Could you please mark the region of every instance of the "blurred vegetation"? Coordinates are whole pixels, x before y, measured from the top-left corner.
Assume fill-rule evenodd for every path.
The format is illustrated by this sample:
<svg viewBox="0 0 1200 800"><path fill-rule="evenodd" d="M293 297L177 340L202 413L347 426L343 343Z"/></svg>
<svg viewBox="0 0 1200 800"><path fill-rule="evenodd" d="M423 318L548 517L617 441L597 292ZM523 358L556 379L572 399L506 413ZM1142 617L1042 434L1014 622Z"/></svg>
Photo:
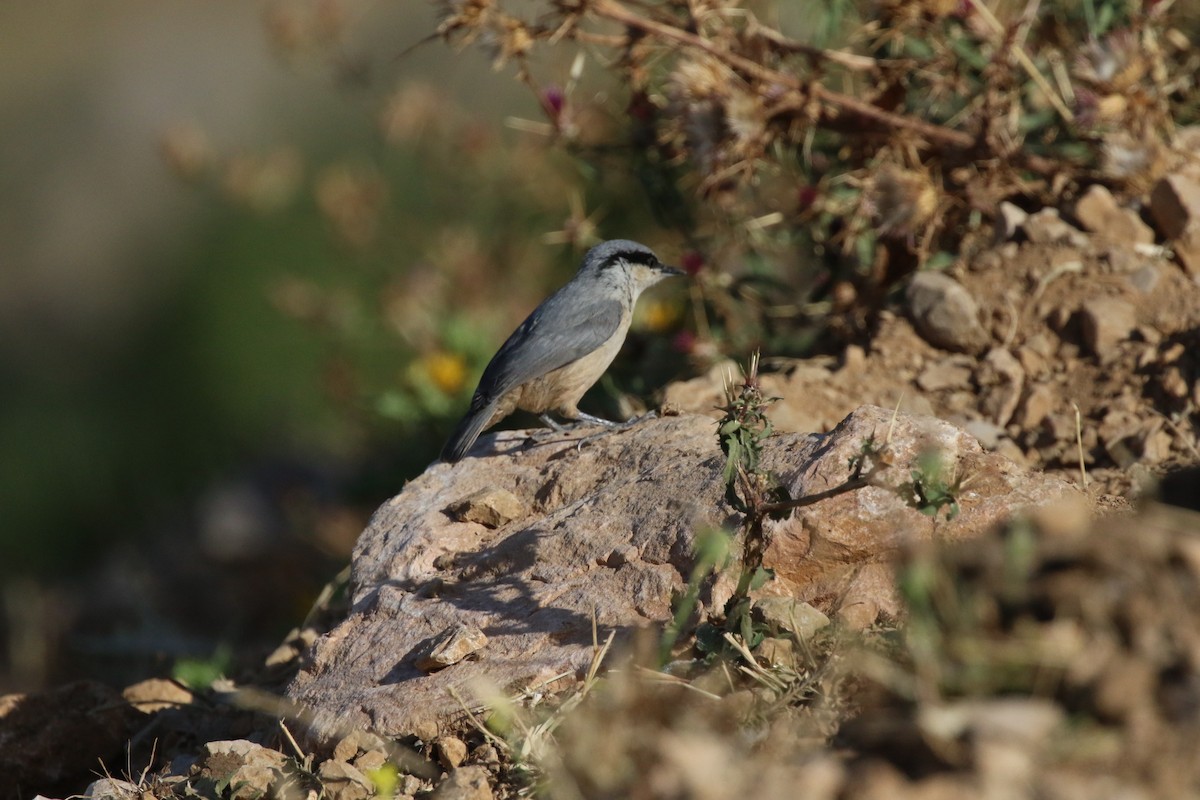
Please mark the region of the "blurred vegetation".
<svg viewBox="0 0 1200 800"><path fill-rule="evenodd" d="M497 0L448 0L439 4L441 25L416 48L440 37L455 47L478 47L531 92L532 114L508 120L506 132L485 128L431 85L404 81L378 105L377 139L324 159L283 152L247 157L214 155L198 130L176 130L166 140L167 154L180 173L218 188L237 205L268 215L298 204L312 207L344 268L295 272L268 289L274 307L315 331L327 350L324 390L363 442L382 436L410 443L401 473L420 468L467 398L484 363L513 325L573 269L580 250L606 236L640 237L678 260L695 279L686 297L656 296L642 304L639 335L591 401L627 414L654 385L725 356L797 356L869 336L877 313L899 280L916 269L945 267L991 241L990 217L1005 198L1030 207L1061 204L1095 181L1135 198L1168 169L1167 147L1175 126L1196 122L1200 58L1190 45L1200 29L1200 15L1178 3L947 0L810 3L578 0L520 3ZM266 28L284 58L313 58L348 23L336 2L275 4Z"/></svg>

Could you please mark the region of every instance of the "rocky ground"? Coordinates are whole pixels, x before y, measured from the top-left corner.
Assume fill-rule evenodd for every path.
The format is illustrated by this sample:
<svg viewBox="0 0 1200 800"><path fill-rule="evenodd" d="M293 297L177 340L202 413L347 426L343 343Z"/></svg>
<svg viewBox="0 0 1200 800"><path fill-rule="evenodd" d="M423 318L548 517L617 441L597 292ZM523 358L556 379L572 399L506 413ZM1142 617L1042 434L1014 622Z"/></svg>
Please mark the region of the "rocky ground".
<svg viewBox="0 0 1200 800"><path fill-rule="evenodd" d="M722 625L731 590L720 574L700 576L697 610L660 671L657 633L687 592L700 524L741 525L722 488L715 425L686 412L719 413L729 366L666 390L664 419L635 435L682 443L670 470L642 454L655 448L558 443L532 448L520 433L500 436L496 459L435 466L382 511L360 542L353 574L251 679L192 690L169 681L149 681L118 692L98 684L73 684L41 695L0 697L0 782L7 798L89 791L92 797L437 797L445 800L542 795L561 798L888 797L1200 797L1200 539L1200 517L1178 508L1142 502L1166 472L1200 461L1196 434L1200 277L1200 169L1184 165L1127 207L1097 184L1064 209L999 208L996 244L946 272L919 273L883 318L868 347L850 347L837 359L774 363L761 380L777 430L764 455L795 497L825 491L869 462L870 483L769 524L766 560L778 576L760 591L747 628L730 632L717 659L694 624ZM1200 478L1185 471L1162 484L1167 498L1195 506ZM934 479L920 463L923 441L952 453L950 474ZM496 686L451 677L487 674L491 652L519 668ZM676 505L636 506L641 488L670 481ZM988 504L1031 511L1007 523ZM873 533L851 541L830 520ZM579 566L565 578L552 572L554 562ZM605 475L634 476L616 489Z"/></svg>

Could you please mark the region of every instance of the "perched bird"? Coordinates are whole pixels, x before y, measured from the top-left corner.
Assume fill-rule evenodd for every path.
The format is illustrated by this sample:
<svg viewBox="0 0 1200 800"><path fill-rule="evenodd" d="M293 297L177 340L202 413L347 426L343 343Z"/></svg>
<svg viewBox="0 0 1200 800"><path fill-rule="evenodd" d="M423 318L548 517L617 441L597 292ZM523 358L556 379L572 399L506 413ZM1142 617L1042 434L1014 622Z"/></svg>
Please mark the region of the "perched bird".
<svg viewBox="0 0 1200 800"><path fill-rule="evenodd" d="M610 425L614 423L581 412L576 405L587 390L600 378L620 350L629 328L635 303L642 291L667 277L684 274L676 268L662 264L650 248L629 240L609 240L589 249L575 277L538 306L508 338L485 369L468 410L442 450L441 459L448 462L460 461L483 431L519 408L539 415L550 427L559 428L547 412L553 412L568 420Z"/></svg>

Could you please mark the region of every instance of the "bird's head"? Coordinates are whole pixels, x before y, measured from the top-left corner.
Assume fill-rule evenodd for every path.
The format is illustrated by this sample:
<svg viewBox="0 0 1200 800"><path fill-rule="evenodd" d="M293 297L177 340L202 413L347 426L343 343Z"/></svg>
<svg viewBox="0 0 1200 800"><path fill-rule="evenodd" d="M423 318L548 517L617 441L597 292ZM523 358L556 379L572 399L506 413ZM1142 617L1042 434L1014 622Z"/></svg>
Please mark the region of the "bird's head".
<svg viewBox="0 0 1200 800"><path fill-rule="evenodd" d="M668 277L683 275L681 270L661 262L653 251L644 245L630 240L609 240L595 246L588 251L584 258L580 273L591 272L606 279L617 281L630 286L634 295Z"/></svg>

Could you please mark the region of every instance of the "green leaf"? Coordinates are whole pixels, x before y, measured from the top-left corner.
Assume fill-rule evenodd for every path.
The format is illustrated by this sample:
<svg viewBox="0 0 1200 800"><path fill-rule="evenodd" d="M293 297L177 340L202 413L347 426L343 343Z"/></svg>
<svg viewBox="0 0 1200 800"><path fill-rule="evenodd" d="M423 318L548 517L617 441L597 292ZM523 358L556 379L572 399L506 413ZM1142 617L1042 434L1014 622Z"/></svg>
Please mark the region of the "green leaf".
<svg viewBox="0 0 1200 800"><path fill-rule="evenodd" d="M756 590L760 588L770 581L774 579L775 575L775 571L771 569L759 566L755 571L750 581L750 590Z"/></svg>

